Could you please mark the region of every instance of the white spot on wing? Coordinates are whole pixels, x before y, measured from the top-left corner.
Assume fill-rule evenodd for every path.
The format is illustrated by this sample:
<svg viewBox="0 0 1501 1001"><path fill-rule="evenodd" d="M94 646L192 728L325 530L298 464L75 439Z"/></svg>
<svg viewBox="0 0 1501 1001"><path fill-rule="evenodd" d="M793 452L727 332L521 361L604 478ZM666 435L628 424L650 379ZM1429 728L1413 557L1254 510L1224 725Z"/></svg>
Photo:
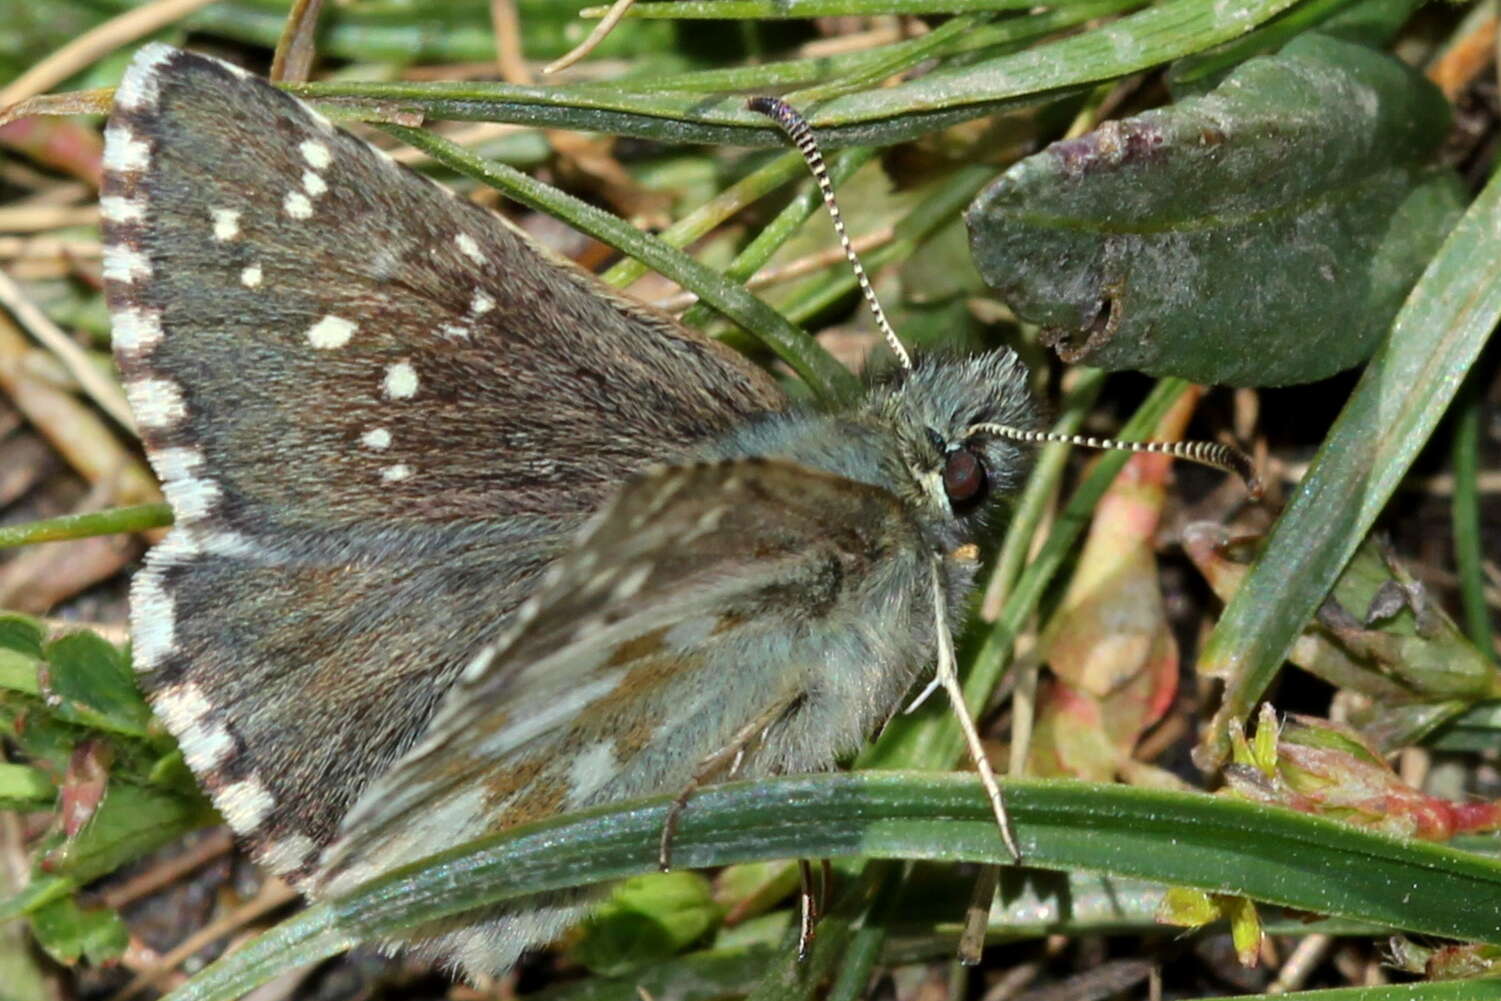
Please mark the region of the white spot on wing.
<svg viewBox="0 0 1501 1001"><path fill-rule="evenodd" d="M313 211L311 202L307 196L301 192L294 191L286 195L284 202L284 208L288 216L295 219L304 220L310 218Z"/></svg>
<svg viewBox="0 0 1501 1001"><path fill-rule="evenodd" d="M151 276L151 268L145 256L133 248L123 244L109 244L103 248L103 275L105 279L128 284Z"/></svg>
<svg viewBox="0 0 1501 1001"><path fill-rule="evenodd" d="M152 568L137 573L130 587L133 667L138 672L147 672L156 668L175 649L175 605L158 574ZM158 710L168 722L172 721L158 698ZM192 707L184 706L185 713ZM194 715L185 719L197 719Z"/></svg>
<svg viewBox="0 0 1501 1001"><path fill-rule="evenodd" d="M598 677L592 681L576 686L523 719L519 719L502 733L497 735L493 753L497 757L538 738L542 735L567 724L589 705L613 691L625 677L624 672L615 671Z"/></svg>
<svg viewBox="0 0 1501 1001"><path fill-rule="evenodd" d="M213 532L199 532L194 542L203 553L208 555L242 557L254 554L265 555L265 548L255 545L244 535L231 531L217 531Z"/></svg>
<svg viewBox="0 0 1501 1001"><path fill-rule="evenodd" d="M132 61L116 90L114 98L115 107L123 110L140 111L151 109L156 105L159 94L159 79L158 68L173 56L174 50L170 47L159 43L143 47Z"/></svg>
<svg viewBox="0 0 1501 1001"><path fill-rule="evenodd" d="M139 221L144 218L145 206L142 201L116 196L105 196L100 199L100 206L101 216L109 222L120 223Z"/></svg>
<svg viewBox="0 0 1501 1001"><path fill-rule="evenodd" d="M215 804L231 828L239 833L247 833L257 829L275 807L275 799L256 776L223 787L215 799Z"/></svg>
<svg viewBox="0 0 1501 1001"><path fill-rule="evenodd" d="M105 128L105 149L103 157L103 166L106 171L123 172L131 172L143 170L150 162L150 148L146 141L137 139L129 127L118 122L113 122Z"/></svg>
<svg viewBox="0 0 1501 1001"><path fill-rule="evenodd" d="M152 457L152 463L162 480L177 480L194 477L204 462L204 456L198 449L187 447L176 447L159 449Z"/></svg>
<svg viewBox="0 0 1501 1001"><path fill-rule="evenodd" d="M459 233L454 240L460 251L476 263L482 265L486 264L486 260L477 243L468 233Z"/></svg>
<svg viewBox="0 0 1501 1001"><path fill-rule="evenodd" d="M631 569L615 586L612 591L612 598L617 601L623 601L635 596L640 590L650 576L654 567L652 563L645 563Z"/></svg>
<svg viewBox="0 0 1501 1001"><path fill-rule="evenodd" d="M308 341L316 348L327 350L339 348L348 343L356 329L356 324L344 318L330 314L325 316L307 331Z"/></svg>
<svg viewBox="0 0 1501 1001"><path fill-rule="evenodd" d="M216 483L208 479L191 477L163 484L164 492L178 523L189 525L204 519L222 495Z"/></svg>
<svg viewBox="0 0 1501 1001"><path fill-rule="evenodd" d="M569 808L575 808L586 802L607 783L619 774L620 769L613 740L604 740L577 754L570 765L567 804Z"/></svg>
<svg viewBox="0 0 1501 1001"><path fill-rule="evenodd" d="M159 343L163 335L159 312L153 310L127 309L115 312L112 327L113 343L116 350L127 352L150 350Z"/></svg>
<svg viewBox="0 0 1501 1001"><path fill-rule="evenodd" d="M722 504L711 508L701 515L693 527L682 538L682 542L691 542L717 530L726 510Z"/></svg>
<svg viewBox="0 0 1501 1001"><path fill-rule="evenodd" d="M152 698L153 707L158 716L175 732L195 724L211 711L212 706L196 684L184 682L161 688Z"/></svg>
<svg viewBox="0 0 1501 1001"><path fill-rule="evenodd" d="M419 382L416 372L410 362L402 361L389 365L383 383L383 388L387 396L393 399L406 399L415 395Z"/></svg>
<svg viewBox="0 0 1501 1001"><path fill-rule="evenodd" d="M196 775L214 771L221 767L234 751L234 742L222 724L210 722L193 724L178 732L178 740L187 764Z"/></svg>
<svg viewBox="0 0 1501 1001"><path fill-rule="evenodd" d="M193 448L177 447L158 450L152 457L152 463L163 483L164 491L179 524L189 525L204 518L221 496L220 488L211 480L197 474L204 461L203 453Z"/></svg>
<svg viewBox="0 0 1501 1001"><path fill-rule="evenodd" d="M398 464L387 467L382 473L383 479L390 482L395 482L407 479L411 476L412 472L411 468L404 464Z"/></svg>
<svg viewBox="0 0 1501 1001"><path fill-rule="evenodd" d="M446 323L439 326L439 332L444 336L453 339L467 339L471 337L472 331L470 327L460 324Z"/></svg>
<svg viewBox="0 0 1501 1001"><path fill-rule="evenodd" d="M471 660L462 671L461 680L466 683L472 683L481 679L486 673L497 652L497 647L493 644L486 644Z"/></svg>
<svg viewBox="0 0 1501 1001"><path fill-rule="evenodd" d="M266 867L279 874L298 868L311 858L318 851L318 846L312 839L301 833L296 833L266 845L261 848L260 860Z"/></svg>
<svg viewBox="0 0 1501 1001"><path fill-rule="evenodd" d="M375 428L362 435L361 442L369 448L380 450L390 446L392 439L390 432L383 428Z"/></svg>
<svg viewBox="0 0 1501 1001"><path fill-rule="evenodd" d="M306 140L299 145L299 150L307 163L316 170L324 170L332 163L332 157L330 151L324 143L314 140Z"/></svg>
<svg viewBox="0 0 1501 1001"><path fill-rule="evenodd" d="M328 189L327 184L320 175L312 171L304 171L302 180L304 190L310 197L317 197L325 193Z"/></svg>
<svg viewBox="0 0 1501 1001"><path fill-rule="evenodd" d="M718 617L713 615L702 615L683 620L669 629L662 639L667 648L677 650L690 650L700 645L713 634L720 621Z"/></svg>
<svg viewBox="0 0 1501 1001"><path fill-rule="evenodd" d="M262 284L263 278L262 268L258 265L252 265L243 269L240 276L241 284L248 288L257 288Z"/></svg>
<svg viewBox="0 0 1501 1001"><path fill-rule="evenodd" d="M471 311L477 316L482 316L489 312L495 307L495 303L494 299L483 291L476 291L471 304Z"/></svg>
<svg viewBox="0 0 1501 1001"><path fill-rule="evenodd" d="M186 406L180 390L175 382L166 379L144 378L125 384L128 401L139 425L144 428L159 429L169 428L186 417Z"/></svg>
<svg viewBox="0 0 1501 1001"><path fill-rule="evenodd" d="M205 552L200 543L202 534L172 530L167 534L166 538L148 553L147 563L149 570L156 571L169 567L185 565Z"/></svg>
<svg viewBox="0 0 1501 1001"><path fill-rule="evenodd" d="M232 209L217 208L212 210L213 228L213 234L215 239L222 242L234 239L240 234L239 224L240 212Z"/></svg>

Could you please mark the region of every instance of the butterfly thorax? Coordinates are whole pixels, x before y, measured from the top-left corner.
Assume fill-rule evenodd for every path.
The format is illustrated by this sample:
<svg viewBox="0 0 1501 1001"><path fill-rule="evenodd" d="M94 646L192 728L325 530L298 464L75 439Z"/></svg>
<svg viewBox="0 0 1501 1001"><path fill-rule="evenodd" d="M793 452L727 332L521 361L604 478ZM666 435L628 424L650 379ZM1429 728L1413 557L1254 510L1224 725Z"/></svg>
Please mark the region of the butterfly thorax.
<svg viewBox="0 0 1501 1001"><path fill-rule="evenodd" d="M973 542L1004 512L1009 498L1025 480L1032 459L1029 447L990 435L970 436L967 430L978 424L1001 424L1030 430L1036 423L1037 406L1027 385L1028 371L1014 352L1003 350L969 357L919 356L910 370L899 370L870 381L860 396L827 410L807 410L770 414L711 443L703 451L712 459L751 456L782 459L889 491L910 515L934 556ZM970 451L978 461L978 486L965 498L950 497L943 482L947 461L958 450Z"/></svg>

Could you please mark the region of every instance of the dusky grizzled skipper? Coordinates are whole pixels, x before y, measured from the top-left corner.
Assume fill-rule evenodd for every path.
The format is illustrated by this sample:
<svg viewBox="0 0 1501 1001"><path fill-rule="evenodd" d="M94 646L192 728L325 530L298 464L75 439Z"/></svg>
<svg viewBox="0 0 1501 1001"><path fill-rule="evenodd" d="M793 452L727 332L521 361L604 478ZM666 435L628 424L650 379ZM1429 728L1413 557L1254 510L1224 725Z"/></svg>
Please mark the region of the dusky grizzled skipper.
<svg viewBox="0 0 1501 1001"><path fill-rule="evenodd" d="M828 769L891 714L928 664L953 672L946 624L961 616L973 572L964 550L1024 477L1038 411L1013 352L913 361L833 410L796 408L759 367L540 248L507 221L408 170L291 97L232 66L158 44L141 49L119 86L107 131L102 196L106 289L117 360L147 454L175 512L175 525L133 581L131 631L139 679L203 787L261 864L315 897L345 890L392 867L522 822L625 797L683 790L739 749L741 776ZM507 905L409 943L473 976L503 970L577 917L587 898L554 894ZM793 125L783 104L762 107Z"/></svg>

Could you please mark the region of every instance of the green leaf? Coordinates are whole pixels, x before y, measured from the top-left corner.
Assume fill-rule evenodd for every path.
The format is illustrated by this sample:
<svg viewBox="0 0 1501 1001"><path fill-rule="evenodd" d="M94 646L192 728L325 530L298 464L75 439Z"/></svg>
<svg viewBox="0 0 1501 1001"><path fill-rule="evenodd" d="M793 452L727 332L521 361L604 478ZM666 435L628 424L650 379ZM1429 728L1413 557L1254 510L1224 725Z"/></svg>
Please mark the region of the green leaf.
<svg viewBox="0 0 1501 1001"><path fill-rule="evenodd" d="M0 613L0 650L16 652L30 658L41 658L45 636L45 629L41 622L31 617L15 613Z"/></svg>
<svg viewBox="0 0 1501 1001"><path fill-rule="evenodd" d="M143 738L152 717L150 709L137 690L126 658L119 650L95 633L80 631L62 636L46 646L45 655L49 665L48 680L49 695L59 698L60 702L48 701L59 718L95 728Z"/></svg>
<svg viewBox="0 0 1501 1001"><path fill-rule="evenodd" d="M1489 752L1501 744L1501 701L1493 701L1474 706L1438 728L1428 744L1436 750L1456 752Z"/></svg>
<svg viewBox="0 0 1501 1001"><path fill-rule="evenodd" d="M50 807L56 799L57 789L45 772L27 765L0 762L0 810L28 810Z"/></svg>
<svg viewBox="0 0 1501 1001"><path fill-rule="evenodd" d="M79 886L72 878L42 873L34 873L29 883L16 893L0 901L0 922L36 912L57 901L68 898Z"/></svg>
<svg viewBox="0 0 1501 1001"><path fill-rule="evenodd" d="M1043 868L1095 870L1193 887L1435 935L1493 943L1501 942L1501 861L1426 843L1405 842L1307 815L1218 797L1071 782L1009 782L1005 794L1026 863ZM531 893L647 873L657 865L657 843L670 797L615 804L510 831L401 868L334 900L323 901L205 970L171 997L176 1001L231 999L291 967L480 907ZM681 865L697 867L771 858L852 856L1005 862L1008 858L979 782L966 775L867 771L715 786L693 797L677 831L674 853Z"/></svg>
<svg viewBox="0 0 1501 1001"><path fill-rule="evenodd" d="M708 933L720 916L709 881L698 873L686 871L648 874L629 879L614 887L609 897L582 926L580 939L571 950L573 958L594 972L611 976L667 958Z"/></svg>
<svg viewBox="0 0 1501 1001"><path fill-rule="evenodd" d="M81 886L163 846L185 833L215 820L215 815L204 800L170 791L112 779L102 801L92 817L78 834L47 855L47 872L69 877Z"/></svg>
<svg viewBox="0 0 1501 1001"><path fill-rule="evenodd" d="M1174 100L1203 94L1217 86L1236 65L1256 56L1275 52L1295 36L1319 25L1322 34L1381 49L1423 0L1307 0L1284 14L1236 40L1183 58L1168 68L1166 82Z"/></svg>
<svg viewBox="0 0 1501 1001"><path fill-rule="evenodd" d="M84 958L91 964L98 965L121 955L129 942L129 934L122 920L113 910L101 908L83 909L72 897L54 901L31 915L31 928L39 944L59 963L72 966Z"/></svg>
<svg viewBox="0 0 1501 1001"><path fill-rule="evenodd" d="M1380 546L1369 540L1357 550L1332 590L1332 598L1351 618L1328 616L1320 620L1320 627L1346 645L1350 652L1372 666L1395 678L1425 701L1458 699L1472 702L1501 696L1501 678L1493 661L1473 645L1448 615L1401 567L1388 563ZM1386 613L1375 621L1367 621L1374 602L1388 595L1400 595L1399 603L1381 609Z"/></svg>
<svg viewBox="0 0 1501 1001"><path fill-rule="evenodd" d="M1443 96L1418 73L1385 53L1320 35L1304 35L1274 56L1246 62L1211 94L1104 126L1088 136L1059 143L1009 169L970 209L971 243L980 270L1023 319L1046 326L1061 358L1113 370L1132 369L1208 383L1275 385L1316 380L1364 361L1382 339L1407 292L1462 210L1464 193L1454 172L1430 170L1422 165L1444 136L1449 116Z"/></svg>
<svg viewBox="0 0 1501 1001"><path fill-rule="evenodd" d="M1224 759L1229 720L1243 720L1275 676L1297 636L1331 588L1434 429L1501 316L1501 178L1493 177L1444 243L1405 302L1385 343L1368 367L1277 524L1266 547L1227 608L1201 654L1198 670L1228 680L1223 703L1200 749L1201 764L1212 765Z"/></svg>

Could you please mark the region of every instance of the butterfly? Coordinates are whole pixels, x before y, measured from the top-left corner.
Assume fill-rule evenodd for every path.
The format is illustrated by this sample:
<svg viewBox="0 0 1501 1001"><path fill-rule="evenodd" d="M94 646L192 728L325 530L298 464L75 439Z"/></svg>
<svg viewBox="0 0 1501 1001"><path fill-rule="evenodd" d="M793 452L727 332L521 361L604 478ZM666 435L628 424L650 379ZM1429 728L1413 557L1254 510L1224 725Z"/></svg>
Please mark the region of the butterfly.
<svg viewBox="0 0 1501 1001"><path fill-rule="evenodd" d="M631 796L676 792L730 770L745 777L829 769L898 709L923 670L949 654L948 623L961 618L976 566L970 553L1026 476L1039 410L1014 352L913 359L832 406L796 405L760 367L540 247L509 222L410 170L265 82L218 60L155 44L142 48L123 77L107 127L101 205L114 352L142 441L176 518L131 584L131 632L138 679L202 787L260 864L314 897L340 893L395 866L521 823ZM552 893L413 934L408 945L473 977L501 971L578 918L589 898Z"/></svg>

